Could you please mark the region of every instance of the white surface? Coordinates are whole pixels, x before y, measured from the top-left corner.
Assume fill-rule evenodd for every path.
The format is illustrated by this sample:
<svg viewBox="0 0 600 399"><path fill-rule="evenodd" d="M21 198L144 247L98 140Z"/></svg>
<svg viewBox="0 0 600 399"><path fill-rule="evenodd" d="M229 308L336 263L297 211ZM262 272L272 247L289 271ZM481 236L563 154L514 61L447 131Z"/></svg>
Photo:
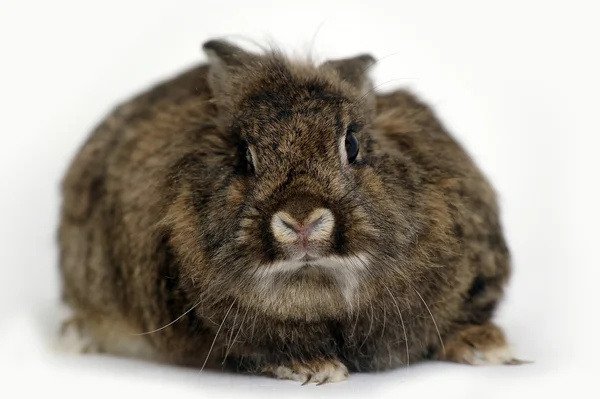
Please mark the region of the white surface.
<svg viewBox="0 0 600 399"><path fill-rule="evenodd" d="M4 1L0 2L0 149L2 193L0 197L2 258L0 285L0 396L9 398L37 396L87 397L263 397L288 395L464 398L537 397L542 394L575 392L584 387L597 390L598 359L598 263L596 252L597 190L600 80L598 7L594 1L499 1L416 1L315 2L219 1L95 1ZM198 47L207 38L238 33L263 42L270 39L300 54L310 49L321 58L350 55L368 50L381 60L373 75L382 90L408 85L431 102L445 123L465 145L500 190L507 234L515 259L515 272L508 297L498 317L521 358L536 360L535 364L518 367L476 368L445 364L424 364L379 375L351 375L348 382L311 388L264 378L203 373L114 358L56 356L44 346L52 326L57 291L55 233L58 203L58 182L71 156L90 130L115 103L203 58ZM590 392L575 397L595 397Z"/></svg>

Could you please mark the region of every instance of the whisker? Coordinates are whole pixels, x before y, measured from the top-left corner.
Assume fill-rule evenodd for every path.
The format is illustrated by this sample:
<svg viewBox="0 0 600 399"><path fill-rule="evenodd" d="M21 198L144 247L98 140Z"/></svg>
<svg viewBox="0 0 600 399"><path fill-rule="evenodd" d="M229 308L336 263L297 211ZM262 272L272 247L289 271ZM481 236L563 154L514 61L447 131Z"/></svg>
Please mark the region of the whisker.
<svg viewBox="0 0 600 399"><path fill-rule="evenodd" d="M378 88L386 84L393 82L404 80L414 80L414 78L399 78L395 79L392 79L379 84L375 86L358 99L355 103L359 103L368 95Z"/></svg>
<svg viewBox="0 0 600 399"><path fill-rule="evenodd" d="M380 338L383 340L386 324L386 308L387 308L383 302L383 325L382 329L381 336Z"/></svg>
<svg viewBox="0 0 600 399"><path fill-rule="evenodd" d="M409 356L409 348L407 334L405 326L402 315L399 308L395 298L391 292L388 287L385 287L387 291L391 297L398 312L402 326L405 340L406 347L407 363L407 367L408 369L410 363Z"/></svg>
<svg viewBox="0 0 600 399"><path fill-rule="evenodd" d="M253 323L253 325L252 327L250 340L251 342L254 336L256 322L258 317L258 312L255 316Z"/></svg>
<svg viewBox="0 0 600 399"><path fill-rule="evenodd" d="M370 324L369 329L363 341L359 347L358 349L360 352L360 350L364 345L367 341L369 337L372 330L374 315L374 311L373 306L371 300L370 303L371 313Z"/></svg>
<svg viewBox="0 0 600 399"><path fill-rule="evenodd" d="M231 343L228 347L224 356L222 364L224 364L227 357L231 349L235 343L243 327L246 318L248 313L249 307L247 307L247 309L245 313L237 333L236 334ZM232 327L232 331L233 333L233 329Z"/></svg>
<svg viewBox="0 0 600 399"><path fill-rule="evenodd" d="M421 295L416 289L415 287L412 287L419 297L425 306L428 311L430 315L434 325L441 344L443 353L445 358L446 353L444 344L441 335L434 317L429 307L426 303Z"/></svg>
<svg viewBox="0 0 600 399"><path fill-rule="evenodd" d="M232 303L225 315L216 333L212 343L209 349L209 351L201 368L199 372L199 373L202 372L207 363L214 346L218 337L219 333L221 330L226 320L226 319L237 300L237 298L235 298Z"/></svg>
<svg viewBox="0 0 600 399"><path fill-rule="evenodd" d="M199 299L189 310L185 311L182 315L178 317L174 320L167 324L159 328L149 331L141 333L131 333L131 335L135 336L139 336L151 334L157 332L166 328L172 325L181 319L193 310L201 303L201 299Z"/></svg>
<svg viewBox="0 0 600 399"><path fill-rule="evenodd" d="M226 346L229 347L232 338L233 338L235 323L236 323L240 308L239 306L235 307L237 308L236 313L233 320L232 325L231 331L227 340L226 341Z"/></svg>
<svg viewBox="0 0 600 399"><path fill-rule="evenodd" d="M360 295L357 295L357 306L356 317L354 325L350 336L354 338L355 331L358 323L359 317L360 298Z"/></svg>

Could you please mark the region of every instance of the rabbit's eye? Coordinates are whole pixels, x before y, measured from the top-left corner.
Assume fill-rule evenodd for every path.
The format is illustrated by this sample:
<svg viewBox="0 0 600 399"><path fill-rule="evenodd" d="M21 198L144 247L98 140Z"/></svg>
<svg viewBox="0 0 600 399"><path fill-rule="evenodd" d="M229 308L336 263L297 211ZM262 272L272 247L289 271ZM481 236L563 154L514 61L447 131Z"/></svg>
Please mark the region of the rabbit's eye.
<svg viewBox="0 0 600 399"><path fill-rule="evenodd" d="M348 128L345 139L345 147L347 155L348 163L353 163L356 159L358 155L359 151L359 144L357 138L355 137L353 129Z"/></svg>
<svg viewBox="0 0 600 399"><path fill-rule="evenodd" d="M248 165L250 169L253 169L254 167L252 153L249 147L246 147L246 160Z"/></svg>

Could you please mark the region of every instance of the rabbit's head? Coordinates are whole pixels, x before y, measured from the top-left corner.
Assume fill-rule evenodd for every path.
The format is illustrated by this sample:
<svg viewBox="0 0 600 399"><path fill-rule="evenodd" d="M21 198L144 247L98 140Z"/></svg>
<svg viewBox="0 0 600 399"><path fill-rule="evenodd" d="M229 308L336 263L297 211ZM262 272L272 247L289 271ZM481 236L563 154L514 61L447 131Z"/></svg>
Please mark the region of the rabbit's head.
<svg viewBox="0 0 600 399"><path fill-rule="evenodd" d="M214 191L203 195L200 206L187 210L195 215L194 241L187 241L186 250L191 251L202 248L201 254L188 255L186 275L201 286L203 294L216 300L226 295L274 317L310 320L347 315L348 310L359 305L361 296L405 275L402 251L413 237L416 221L410 219L414 200L397 175L398 163L376 149L371 130L375 99L367 72L375 60L368 55L326 62L320 65L293 62L277 52L260 55L247 52L227 42L210 40L203 45L211 63L208 77L217 111L217 125L231 147L231 154L212 166L219 174Z"/></svg>

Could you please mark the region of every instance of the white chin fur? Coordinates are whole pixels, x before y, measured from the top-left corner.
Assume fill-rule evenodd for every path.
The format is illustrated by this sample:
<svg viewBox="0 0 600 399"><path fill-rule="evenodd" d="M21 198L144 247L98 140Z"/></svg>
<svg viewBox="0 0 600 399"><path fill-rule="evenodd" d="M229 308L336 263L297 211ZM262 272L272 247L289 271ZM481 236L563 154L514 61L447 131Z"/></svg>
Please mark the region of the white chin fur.
<svg viewBox="0 0 600 399"><path fill-rule="evenodd" d="M345 257L333 256L321 258L313 261L292 260L280 261L262 267L256 271L256 277L262 278L273 274L288 273L297 271L308 265L322 268L329 271L343 273L356 273L366 269L368 263L368 259L366 255L361 254Z"/></svg>
<svg viewBox="0 0 600 399"><path fill-rule="evenodd" d="M303 313L302 308L323 314L327 314L331 311L339 309L340 295L350 310L353 306L361 276L368 266L369 260L367 256L362 254L345 257L333 256L321 258L314 261L307 261L293 260L276 262L272 264L258 267L253 275L260 298L265 310L274 311L283 314L288 313ZM313 284L307 283L303 286L287 286L286 281L286 276L292 277L303 272L304 267L308 271L322 274L322 276L335 282L337 289L326 289L316 282ZM332 309L327 309L329 304Z"/></svg>

